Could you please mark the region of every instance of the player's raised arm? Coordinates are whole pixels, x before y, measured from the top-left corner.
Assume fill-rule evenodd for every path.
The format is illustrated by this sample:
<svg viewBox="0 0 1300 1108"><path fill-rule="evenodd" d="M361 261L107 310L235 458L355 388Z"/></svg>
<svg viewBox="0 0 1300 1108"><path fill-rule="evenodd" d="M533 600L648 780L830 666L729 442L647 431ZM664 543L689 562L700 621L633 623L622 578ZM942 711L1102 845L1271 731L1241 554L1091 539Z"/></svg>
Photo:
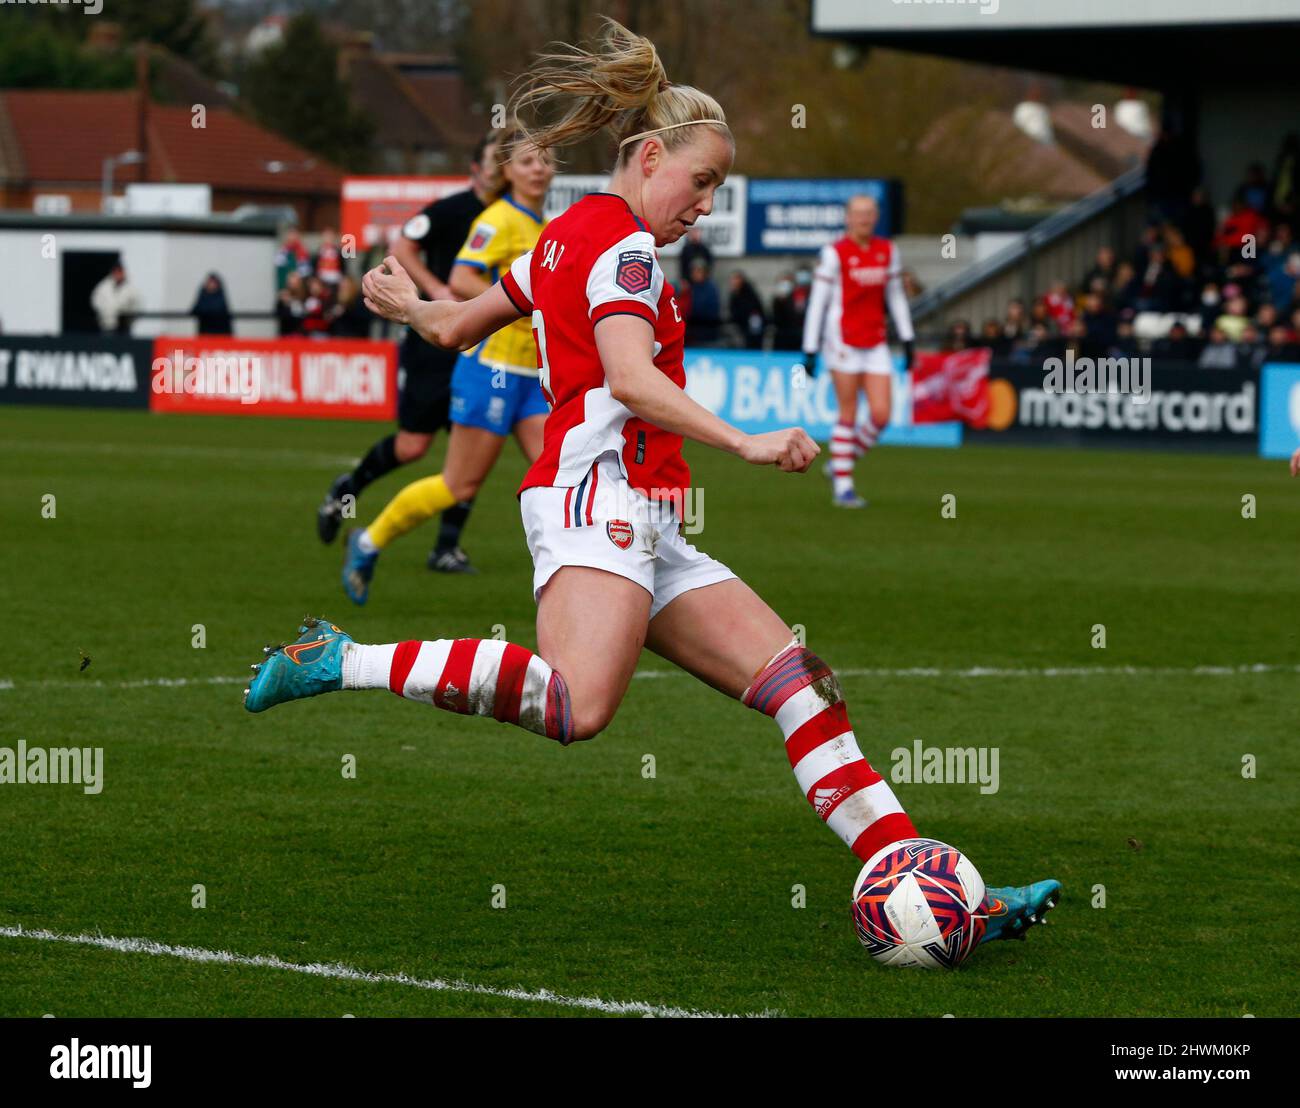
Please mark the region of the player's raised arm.
<svg viewBox="0 0 1300 1108"><path fill-rule="evenodd" d="M362 283L366 306L375 313L394 322L409 325L427 341L443 348L465 350L475 345L500 328L518 319L521 312L497 283L471 300L459 302L445 300L421 301L414 282L394 257L390 256L379 266L366 273Z"/></svg>
<svg viewBox="0 0 1300 1108"><path fill-rule="evenodd" d="M731 452L754 464L776 464L785 472L804 472L821 450L801 427L748 436L704 408L668 379L653 363L653 329L647 321L629 313L606 316L595 327L596 343L612 396L639 417L663 429L701 443Z"/></svg>

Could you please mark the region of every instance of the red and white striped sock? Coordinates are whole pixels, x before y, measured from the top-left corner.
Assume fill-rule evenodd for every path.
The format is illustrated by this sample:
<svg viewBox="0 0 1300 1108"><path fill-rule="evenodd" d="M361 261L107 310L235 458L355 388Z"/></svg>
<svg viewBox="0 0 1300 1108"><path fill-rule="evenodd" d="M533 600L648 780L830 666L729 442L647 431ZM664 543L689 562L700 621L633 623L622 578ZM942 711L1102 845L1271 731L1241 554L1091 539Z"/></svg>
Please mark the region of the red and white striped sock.
<svg viewBox="0 0 1300 1108"><path fill-rule="evenodd" d="M879 435L879 430L869 416L864 423L859 423L853 428L855 449L855 457L861 457L876 445Z"/></svg>
<svg viewBox="0 0 1300 1108"><path fill-rule="evenodd" d="M855 459L858 455L856 433L855 427L851 423L837 422L833 428L830 445L830 470L834 491L837 495L853 488L853 472Z"/></svg>
<svg viewBox="0 0 1300 1108"><path fill-rule="evenodd" d="M572 741L572 714L567 684L542 658L523 647L500 640L467 639L414 641L382 645L347 644L342 665L343 689L388 689L400 696L452 712L488 716L567 744Z"/></svg>
<svg viewBox="0 0 1300 1108"><path fill-rule="evenodd" d="M863 757L849 722L840 686L831 669L819 658L795 641L781 651L757 675L741 697L744 704L775 718L785 737L786 752L800 787L821 818L847 843L855 855L864 862L880 849L898 840L915 837L918 833L889 786Z"/></svg>

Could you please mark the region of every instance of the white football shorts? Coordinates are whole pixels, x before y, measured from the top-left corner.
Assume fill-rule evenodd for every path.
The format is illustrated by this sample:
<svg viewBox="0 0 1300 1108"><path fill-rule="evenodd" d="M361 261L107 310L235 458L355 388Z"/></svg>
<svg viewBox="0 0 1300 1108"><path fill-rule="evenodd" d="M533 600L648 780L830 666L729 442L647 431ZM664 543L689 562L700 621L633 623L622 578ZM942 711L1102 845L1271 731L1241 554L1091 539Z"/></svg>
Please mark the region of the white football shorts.
<svg viewBox="0 0 1300 1108"><path fill-rule="evenodd" d="M690 590L734 578L734 572L685 541L680 532L681 521L669 502L652 501L629 486L614 451L602 453L583 482L573 487L535 487L524 490L520 497L522 518L535 569L533 583L535 602L552 575L563 566L583 566L605 570L640 584L652 597L651 618L678 596Z"/></svg>
<svg viewBox="0 0 1300 1108"><path fill-rule="evenodd" d="M840 342L829 343L824 351L825 362L832 370L845 373L881 375L890 376L893 371L893 357L886 342L867 348L849 346Z"/></svg>

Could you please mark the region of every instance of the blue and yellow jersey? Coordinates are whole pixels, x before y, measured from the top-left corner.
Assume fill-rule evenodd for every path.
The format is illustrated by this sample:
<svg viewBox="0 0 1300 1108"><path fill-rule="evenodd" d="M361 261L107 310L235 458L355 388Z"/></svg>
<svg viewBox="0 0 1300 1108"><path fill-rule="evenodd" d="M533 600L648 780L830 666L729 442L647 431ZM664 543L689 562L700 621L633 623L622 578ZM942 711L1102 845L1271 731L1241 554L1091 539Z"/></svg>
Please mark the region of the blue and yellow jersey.
<svg viewBox="0 0 1300 1108"><path fill-rule="evenodd" d="M494 284L518 257L533 249L545 224L544 218L516 201L507 193L483 210L472 226L467 239L455 260L455 264L472 266ZM494 333L469 353L486 366L537 377L537 360L530 319L523 318Z"/></svg>

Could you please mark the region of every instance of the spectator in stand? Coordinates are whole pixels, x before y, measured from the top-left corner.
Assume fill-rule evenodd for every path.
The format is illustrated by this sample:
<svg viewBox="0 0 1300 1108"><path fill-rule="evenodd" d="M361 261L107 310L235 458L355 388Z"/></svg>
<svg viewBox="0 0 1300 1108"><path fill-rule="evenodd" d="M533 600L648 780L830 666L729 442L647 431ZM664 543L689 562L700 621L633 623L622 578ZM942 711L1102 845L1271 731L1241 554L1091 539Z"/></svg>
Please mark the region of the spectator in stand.
<svg viewBox="0 0 1300 1108"><path fill-rule="evenodd" d="M1117 266L1114 280L1109 291L1109 299L1116 311L1135 311L1139 289L1136 270L1132 263L1125 261Z"/></svg>
<svg viewBox="0 0 1300 1108"><path fill-rule="evenodd" d="M696 260L704 262L706 276L712 273L714 261L712 252L704 241L702 229L698 227L691 227L688 232L686 242L683 246L679 259L680 273L684 284L692 281L691 274Z"/></svg>
<svg viewBox="0 0 1300 1108"><path fill-rule="evenodd" d="M1214 329L1223 333L1230 342L1241 342L1245 331L1250 324L1247 301L1234 286L1226 286L1224 312L1215 320Z"/></svg>
<svg viewBox="0 0 1300 1108"><path fill-rule="evenodd" d="M330 334L336 337L347 338L366 339L370 337L374 316L365 305L357 281L349 276L343 276L339 284L337 300L330 311Z"/></svg>
<svg viewBox="0 0 1300 1108"><path fill-rule="evenodd" d="M214 272L210 272L199 289L190 314L197 318L197 334L229 335L233 333L232 319L221 278Z"/></svg>
<svg viewBox="0 0 1300 1108"><path fill-rule="evenodd" d="M1096 293L1089 293L1084 297L1083 308L1079 320L1083 325L1090 354L1096 355L1105 351L1115 339L1118 321L1116 315L1106 305L1102 297Z"/></svg>
<svg viewBox="0 0 1300 1108"><path fill-rule="evenodd" d="M1268 342L1265 350L1264 361L1271 363L1300 363L1300 344L1284 325L1276 325L1268 331Z"/></svg>
<svg viewBox="0 0 1300 1108"><path fill-rule="evenodd" d="M1201 346L1200 342L1191 336L1185 324L1180 321L1175 321L1166 335L1153 343L1151 351L1152 357L1159 359L1194 361L1199 357Z"/></svg>
<svg viewBox="0 0 1300 1108"><path fill-rule="evenodd" d="M979 346L988 348L994 357L1002 357L1007 355L1011 348L1011 340L1004 334L1002 324L996 319L991 318L985 321L981 331Z"/></svg>
<svg viewBox="0 0 1300 1108"><path fill-rule="evenodd" d="M1266 251L1261 257L1261 266L1270 302L1283 310L1290 302L1300 278L1300 249L1295 245L1293 228L1288 223L1279 223Z"/></svg>
<svg viewBox="0 0 1300 1108"><path fill-rule="evenodd" d="M1094 280L1099 278L1108 286L1113 282L1118 264L1115 250L1109 245L1098 248L1096 259L1093 266L1085 275L1080 287L1086 291L1092 289Z"/></svg>
<svg viewBox="0 0 1300 1108"><path fill-rule="evenodd" d="M1214 241L1221 265L1229 265L1231 260L1240 258L1248 237L1253 238L1257 254L1260 241L1268 232L1268 221L1257 211L1248 205L1242 193L1238 193L1234 198L1231 211L1222 224Z"/></svg>
<svg viewBox="0 0 1300 1108"><path fill-rule="evenodd" d="M1068 330L1075 317L1075 303L1064 280L1057 280L1051 286L1048 292L1043 298L1043 302L1050 317L1060 331L1064 332Z"/></svg>
<svg viewBox="0 0 1300 1108"><path fill-rule="evenodd" d="M774 349L801 351L803 330L808 298L808 288L796 286L793 272L785 272L778 280L772 305L772 314L774 325Z"/></svg>
<svg viewBox="0 0 1300 1108"><path fill-rule="evenodd" d="M1253 321L1262 336L1267 336L1271 329L1279 323L1279 314L1275 306L1267 302L1261 304L1257 310Z"/></svg>
<svg viewBox="0 0 1300 1108"><path fill-rule="evenodd" d="M944 342L944 352L952 352L970 349L975 345L972 340L969 322L962 318L953 322L950 326Z"/></svg>
<svg viewBox="0 0 1300 1108"><path fill-rule="evenodd" d="M1146 267L1139 273L1134 306L1136 311L1170 312L1180 307L1182 287L1181 282L1168 261L1163 243L1156 243L1149 248Z"/></svg>
<svg viewBox="0 0 1300 1108"><path fill-rule="evenodd" d="M1238 367L1258 370L1265 360L1267 353L1267 346L1263 335L1254 324L1248 322L1238 346Z"/></svg>
<svg viewBox="0 0 1300 1108"><path fill-rule="evenodd" d="M301 334L307 296L306 284L302 275L295 271L289 274L284 288L279 291L277 298L277 309L278 332L281 337Z"/></svg>
<svg viewBox="0 0 1300 1108"><path fill-rule="evenodd" d="M1013 348L1012 359L1021 364L1040 364L1044 359L1063 355L1065 350L1064 340L1053 333L1046 323L1034 323L1024 340Z"/></svg>
<svg viewBox="0 0 1300 1108"><path fill-rule="evenodd" d="M1198 265L1204 266L1211 261L1217 221L1213 205L1209 202L1207 193L1204 187L1199 186L1192 192L1189 205L1181 223L1185 238L1195 255Z"/></svg>
<svg viewBox="0 0 1300 1108"><path fill-rule="evenodd" d="M128 281L124 267L119 261L95 287L91 296L91 306L95 313L102 332L129 335L132 318L139 311L140 299L136 290Z"/></svg>
<svg viewBox="0 0 1300 1108"><path fill-rule="evenodd" d="M1161 229L1168 260L1173 270L1183 284L1196 276L1197 262L1195 253L1188 243L1182 231L1172 224L1167 224Z"/></svg>
<svg viewBox="0 0 1300 1108"><path fill-rule="evenodd" d="M1209 281L1204 286L1201 293L1199 310L1202 324L1202 333L1208 335L1221 312L1222 296L1218 283L1214 281Z"/></svg>
<svg viewBox="0 0 1300 1108"><path fill-rule="evenodd" d="M1002 327L1002 333L1009 345L1021 340L1027 333L1029 322L1025 308L1024 300L1015 298L1008 302L1005 318Z"/></svg>
<svg viewBox="0 0 1300 1108"><path fill-rule="evenodd" d="M1235 369L1237 364L1237 345L1220 329L1216 327L1210 330L1209 339L1201 353L1197 365L1203 369Z"/></svg>
<svg viewBox="0 0 1300 1108"><path fill-rule="evenodd" d="M296 229L291 229L286 233L276 257L277 291L283 290L287 285L292 274L296 274L305 280L312 272L311 258Z"/></svg>
<svg viewBox="0 0 1300 1108"><path fill-rule="evenodd" d="M746 349L762 349L767 325L767 316L759 296L742 271L736 270L729 277L728 317L739 333L741 346Z"/></svg>
<svg viewBox="0 0 1300 1108"><path fill-rule="evenodd" d="M717 287L711 279L709 266L702 257L697 256L690 266L689 274L690 304L686 319L686 332L685 341L688 346L715 346L719 342L722 315L721 310L721 298Z"/></svg>
<svg viewBox="0 0 1300 1108"><path fill-rule="evenodd" d="M1237 190L1246 205L1262 215L1266 215L1270 208L1270 190L1263 163L1255 162L1248 166L1245 178Z"/></svg>
<svg viewBox="0 0 1300 1108"><path fill-rule="evenodd" d="M307 295L304 305L301 330L306 337L323 338L328 335L330 324L330 314L333 304L333 299L327 286L321 278L313 276L307 282Z"/></svg>
<svg viewBox="0 0 1300 1108"><path fill-rule="evenodd" d="M337 288L343 274L342 256L336 236L333 228L324 228L314 261L314 274L330 288Z"/></svg>

